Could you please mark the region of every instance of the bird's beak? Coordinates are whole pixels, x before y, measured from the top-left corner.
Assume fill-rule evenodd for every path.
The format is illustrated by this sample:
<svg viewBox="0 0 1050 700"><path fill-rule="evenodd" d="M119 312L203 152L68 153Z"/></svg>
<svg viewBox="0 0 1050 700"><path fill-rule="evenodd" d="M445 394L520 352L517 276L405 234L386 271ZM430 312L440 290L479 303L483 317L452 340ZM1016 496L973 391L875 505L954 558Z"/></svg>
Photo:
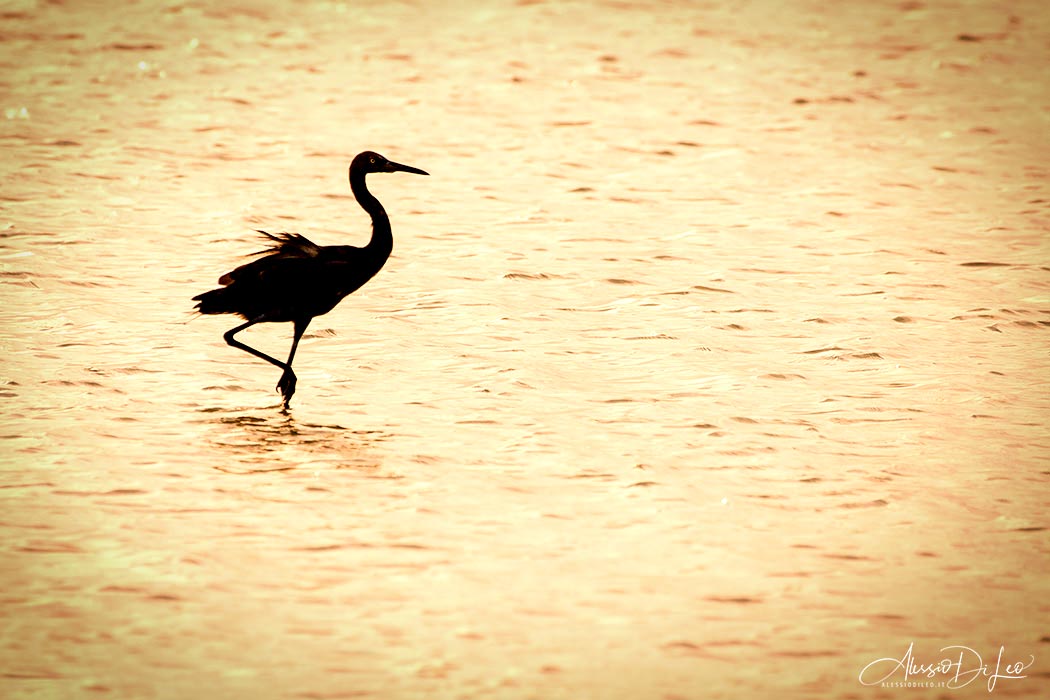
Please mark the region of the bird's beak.
<svg viewBox="0 0 1050 700"><path fill-rule="evenodd" d="M387 172L395 172L399 171L422 175L430 175L426 171L410 166L390 161L387 164Z"/></svg>

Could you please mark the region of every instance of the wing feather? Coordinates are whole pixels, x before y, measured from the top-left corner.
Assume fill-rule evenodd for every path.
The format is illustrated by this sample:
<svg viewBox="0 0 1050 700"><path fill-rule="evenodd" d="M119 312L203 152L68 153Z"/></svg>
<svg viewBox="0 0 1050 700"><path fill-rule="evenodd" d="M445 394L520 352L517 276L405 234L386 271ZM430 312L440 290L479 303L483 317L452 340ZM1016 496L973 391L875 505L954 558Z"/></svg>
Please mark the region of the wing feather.
<svg viewBox="0 0 1050 700"><path fill-rule="evenodd" d="M219 278L218 283L222 285L230 285L238 279L258 272L265 267L264 261L273 256L283 259L304 258L318 258L321 254L322 248L300 234L283 232L274 234L261 230L256 230L274 244L269 247L251 254L255 256L267 256L238 267Z"/></svg>
<svg viewBox="0 0 1050 700"><path fill-rule="evenodd" d="M321 251L321 247L315 244L300 234L283 232L274 234L261 230L256 231L275 244L252 255L278 254L284 257L317 257Z"/></svg>

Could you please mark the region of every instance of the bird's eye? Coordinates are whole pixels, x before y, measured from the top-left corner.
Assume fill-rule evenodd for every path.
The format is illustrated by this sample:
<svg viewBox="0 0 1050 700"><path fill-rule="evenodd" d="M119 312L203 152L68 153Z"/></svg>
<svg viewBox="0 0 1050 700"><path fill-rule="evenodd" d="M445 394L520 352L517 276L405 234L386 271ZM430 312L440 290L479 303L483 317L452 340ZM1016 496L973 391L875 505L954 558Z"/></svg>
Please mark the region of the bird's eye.
<svg viewBox="0 0 1050 700"><path fill-rule="evenodd" d="M375 165L376 161L374 157L370 157L370 163Z"/></svg>

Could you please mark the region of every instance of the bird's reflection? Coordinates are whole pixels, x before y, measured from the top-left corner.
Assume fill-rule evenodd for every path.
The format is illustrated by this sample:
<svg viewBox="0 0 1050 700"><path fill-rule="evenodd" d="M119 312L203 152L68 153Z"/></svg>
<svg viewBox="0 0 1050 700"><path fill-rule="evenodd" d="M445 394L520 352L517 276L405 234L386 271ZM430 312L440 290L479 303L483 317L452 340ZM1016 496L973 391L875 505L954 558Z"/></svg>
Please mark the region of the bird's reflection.
<svg viewBox="0 0 1050 700"><path fill-rule="evenodd" d="M244 474L289 471L307 467L315 469L322 465L332 468L377 469L380 465L373 448L375 444L387 438L383 432L371 430L353 430L337 424L323 424L299 421L288 411L276 412L251 409L210 409L209 423L215 428L210 440L222 454L233 458L213 467L222 472Z"/></svg>

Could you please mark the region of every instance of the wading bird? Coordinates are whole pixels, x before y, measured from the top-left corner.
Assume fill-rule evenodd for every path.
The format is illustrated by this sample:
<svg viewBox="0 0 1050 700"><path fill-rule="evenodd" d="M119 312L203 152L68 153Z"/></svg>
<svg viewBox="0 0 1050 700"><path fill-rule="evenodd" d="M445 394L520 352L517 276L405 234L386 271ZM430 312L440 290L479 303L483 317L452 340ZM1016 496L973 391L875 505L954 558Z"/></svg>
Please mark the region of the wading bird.
<svg viewBox="0 0 1050 700"><path fill-rule="evenodd" d="M260 231L273 245L255 254L264 256L223 275L217 282L224 286L195 296L196 308L201 314L237 314L247 321L223 334L226 343L280 367L283 373L276 387L283 397L286 410L295 391L297 378L291 367L297 346L311 320L330 311L346 296L360 288L383 267L391 253L393 244L390 221L382 205L367 189L365 180L368 173L408 172L423 175L429 174L417 168L393 162L374 152L366 151L354 157L349 169L349 182L356 200L372 218L372 236L366 247L344 246L318 246L299 234L283 233L275 235ZM236 334L256 324L265 322L293 322L293 339L287 361L282 362L237 340Z"/></svg>

